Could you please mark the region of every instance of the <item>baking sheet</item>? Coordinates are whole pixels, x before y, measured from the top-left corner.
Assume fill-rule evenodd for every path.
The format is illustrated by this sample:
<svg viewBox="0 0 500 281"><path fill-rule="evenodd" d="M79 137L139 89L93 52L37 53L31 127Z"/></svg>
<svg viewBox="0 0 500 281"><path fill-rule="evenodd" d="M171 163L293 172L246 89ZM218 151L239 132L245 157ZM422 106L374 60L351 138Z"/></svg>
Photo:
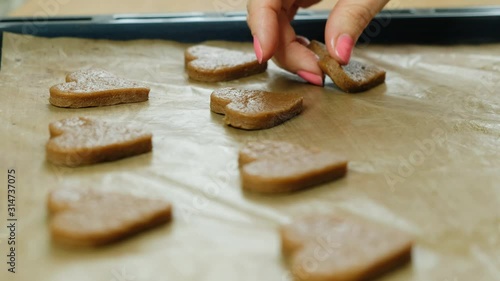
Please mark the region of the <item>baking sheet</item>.
<svg viewBox="0 0 500 281"><path fill-rule="evenodd" d="M16 275L7 272L8 264L0 262L0 280L116 280L120 281L173 280L288 280L287 270L281 258L277 227L295 216L314 213L345 212L396 227L413 235L416 240L412 264L385 276L381 280L500 280L500 96L497 92L500 84L500 45L440 47L436 46L369 46L356 50L354 56L387 69L387 84L361 94L343 94L329 82L325 88L308 85L298 78L279 69L272 62L266 73L236 81L212 84L189 81L183 69L183 51L187 45L165 41L135 41L121 42L61 38L51 39L5 34L2 53L0 118L1 178L4 186L0 192L1 256L6 262L7 248L7 169L16 169L17 253ZM174 204L175 212L173 223L105 248L89 250L66 249L51 243L47 225L46 197L50 189L79 186L115 190L168 199ZM241 192L237 167L237 149L248 140L284 140L341 152L350 159L349 172L346 178L305 191L281 196L263 196ZM44 146L49 137L48 123L73 116L90 116L118 122L136 122L153 131L153 153L114 162L79 168L60 168L46 162ZM221 116L209 112L209 96L213 88L228 86L296 92L304 95L306 109L300 116L278 127L261 131L244 131L224 126ZM88 109L64 109L51 106L48 101L50 86L63 81L66 73L87 67L98 67L151 85L149 102ZM210 42L212 44L251 51L251 44Z"/></svg>

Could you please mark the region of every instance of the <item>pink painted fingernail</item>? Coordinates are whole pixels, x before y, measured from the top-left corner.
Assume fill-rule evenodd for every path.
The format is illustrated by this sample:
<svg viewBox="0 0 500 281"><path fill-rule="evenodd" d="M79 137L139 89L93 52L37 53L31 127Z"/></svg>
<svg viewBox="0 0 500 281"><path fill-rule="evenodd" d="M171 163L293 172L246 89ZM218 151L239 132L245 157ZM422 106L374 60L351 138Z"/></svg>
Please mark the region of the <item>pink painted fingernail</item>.
<svg viewBox="0 0 500 281"><path fill-rule="evenodd" d="M340 60L342 60L341 63L347 64L349 61L352 54L353 49L354 45L354 41L350 35L346 34L342 34L337 40L336 44L335 45L335 51Z"/></svg>
<svg viewBox="0 0 500 281"><path fill-rule="evenodd" d="M254 36L253 39L254 50L259 64L262 64L263 56L262 48L261 47L260 43L257 38L258 37Z"/></svg>
<svg viewBox="0 0 500 281"><path fill-rule="evenodd" d="M305 80L310 83L314 85L321 86L323 86L323 78L319 75L317 75L313 73L306 71L304 71L300 70L302 71L297 71L297 75L298 75Z"/></svg>
<svg viewBox="0 0 500 281"><path fill-rule="evenodd" d="M297 35L296 37L296 41L300 44L307 47L310 43L310 40L307 38L303 36Z"/></svg>

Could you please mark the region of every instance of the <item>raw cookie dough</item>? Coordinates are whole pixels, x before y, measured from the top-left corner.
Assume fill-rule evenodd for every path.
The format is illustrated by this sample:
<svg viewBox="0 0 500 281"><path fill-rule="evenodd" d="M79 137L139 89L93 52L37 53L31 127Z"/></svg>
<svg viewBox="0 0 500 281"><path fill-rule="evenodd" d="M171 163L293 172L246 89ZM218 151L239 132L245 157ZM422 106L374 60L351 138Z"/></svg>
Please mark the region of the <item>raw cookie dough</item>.
<svg viewBox="0 0 500 281"><path fill-rule="evenodd" d="M343 177L347 172L347 161L342 157L331 152L305 148L301 146L285 142L265 141L263 142L253 142L248 144L240 150L239 159L242 182L243 189L255 192L272 194L296 191L331 181Z"/></svg>
<svg viewBox="0 0 500 281"><path fill-rule="evenodd" d="M196 45L185 50L185 66L189 77L194 80L209 82L227 81L249 76L264 72L267 68L267 63L260 64L256 59L255 54L221 48L202 45Z"/></svg>
<svg viewBox="0 0 500 281"><path fill-rule="evenodd" d="M54 164L74 167L108 161L112 161L152 151L152 134L145 131L141 128L126 124L114 124L94 119L82 117L74 117L54 122L49 125L50 138L46 145L46 156L47 160Z"/></svg>
<svg viewBox="0 0 500 281"><path fill-rule="evenodd" d="M259 159L268 158L277 158L282 157L285 155L310 153L315 150L307 148L294 144L288 142L280 141L275 141L266 140L262 141L256 141L247 143L244 147L240 149L239 156L239 163L240 167L251 162L255 161Z"/></svg>
<svg viewBox="0 0 500 281"><path fill-rule="evenodd" d="M50 223L50 229L52 238L56 243L73 246L99 246L111 243L122 239L147 229L166 223L172 219L172 205L165 201L140 197L129 194L104 192L88 188L61 188L51 192L48 199L48 208L53 216Z"/></svg>
<svg viewBox="0 0 500 281"><path fill-rule="evenodd" d="M373 65L362 63L353 59L347 65L341 66L336 60L329 56L325 46L321 43L313 40L308 47L320 58L318 63L323 72L325 72L341 90L350 93L366 91L385 82L385 78L386 72L383 70Z"/></svg>
<svg viewBox="0 0 500 281"><path fill-rule="evenodd" d="M213 112L225 115L224 119L225 123L233 127L249 130L264 129L270 128L279 125L301 113L303 109L303 100L302 96L292 93L278 93L255 90L250 90L230 88L223 88L214 91L211 95L210 100L210 108Z"/></svg>
<svg viewBox="0 0 500 281"><path fill-rule="evenodd" d="M91 69L87 70L82 70L71 73L66 77L66 83L59 84L55 85L50 88L50 97L49 102L53 105L59 107L77 108L88 107L105 106L126 103L142 102L148 100L150 89L144 85L122 78L116 76L106 71L97 69Z"/></svg>
<svg viewBox="0 0 500 281"><path fill-rule="evenodd" d="M300 218L280 229L282 244L282 253L288 259L291 273L295 280L312 281L348 281L369 280L406 263L411 259L412 240L405 234L397 230L348 216L330 215L319 215Z"/></svg>

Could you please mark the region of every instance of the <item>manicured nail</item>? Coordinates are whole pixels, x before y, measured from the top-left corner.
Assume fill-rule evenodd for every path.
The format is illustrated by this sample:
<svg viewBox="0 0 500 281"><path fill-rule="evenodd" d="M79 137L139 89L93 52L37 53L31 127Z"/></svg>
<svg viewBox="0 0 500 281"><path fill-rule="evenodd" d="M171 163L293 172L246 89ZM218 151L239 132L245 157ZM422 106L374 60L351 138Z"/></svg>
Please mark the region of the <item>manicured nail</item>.
<svg viewBox="0 0 500 281"><path fill-rule="evenodd" d="M319 75L317 75L313 73L300 70L302 71L298 71L297 74L298 75L305 80L310 83L319 86L323 86L323 78Z"/></svg>
<svg viewBox="0 0 500 281"><path fill-rule="evenodd" d="M261 47L260 43L257 38L258 37L254 36L253 39L254 50L259 64L262 64L263 56L262 48Z"/></svg>
<svg viewBox="0 0 500 281"><path fill-rule="evenodd" d="M341 61L341 63L347 64L349 61L352 54L353 49L354 45L354 41L350 35L346 34L341 34L343 35L339 36L335 45L335 50L336 54Z"/></svg>
<svg viewBox="0 0 500 281"><path fill-rule="evenodd" d="M310 40L307 38L303 36L297 35L296 37L296 41L300 44L307 47L310 43Z"/></svg>

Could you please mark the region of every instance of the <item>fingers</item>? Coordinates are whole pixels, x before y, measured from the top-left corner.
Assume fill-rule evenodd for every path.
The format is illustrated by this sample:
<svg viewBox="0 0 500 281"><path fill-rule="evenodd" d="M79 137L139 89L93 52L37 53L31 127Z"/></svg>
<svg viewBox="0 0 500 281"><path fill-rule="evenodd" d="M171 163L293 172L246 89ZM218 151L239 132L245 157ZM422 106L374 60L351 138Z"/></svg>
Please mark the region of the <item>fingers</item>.
<svg viewBox="0 0 500 281"><path fill-rule="evenodd" d="M299 8L300 7L296 4L292 4L292 6L287 10L288 20L291 21L293 20Z"/></svg>
<svg viewBox="0 0 500 281"><path fill-rule="evenodd" d="M281 67L293 73L297 74L310 83L317 85L323 85L323 74L318 65L316 55L305 46L309 41L303 37L297 37L293 29L288 20L288 16L283 12L279 17L279 23L280 27L279 36L279 42L274 57L277 64Z"/></svg>
<svg viewBox="0 0 500 281"><path fill-rule="evenodd" d="M336 59L340 64L347 64L349 61L355 44L361 34L373 18L390 0L339 0L335 7L330 14L325 29L325 42L330 55Z"/></svg>
<svg viewBox="0 0 500 281"><path fill-rule="evenodd" d="M297 74L309 82L318 85L323 85L323 74L317 63L317 59L314 53L307 49L303 44L307 43L307 39L301 37L297 39L295 32L291 26L290 21L296 13L299 7L306 7L321 1L319 0L250 0L247 5L248 13L248 24L254 37L254 47L257 59L261 63L266 61L274 56L276 63L283 68Z"/></svg>
<svg viewBox="0 0 500 281"><path fill-rule="evenodd" d="M300 44L307 47L310 43L310 40L307 38L303 36L297 35L296 37L296 41Z"/></svg>
<svg viewBox="0 0 500 281"><path fill-rule="evenodd" d="M282 11L283 4L281 0L249 0L247 5L248 15L247 22L254 38L254 45L256 56L260 63L267 61L273 56L278 46L278 37L279 27L278 18ZM289 7L293 1L290 0L285 0L290 2Z"/></svg>
<svg viewBox="0 0 500 281"><path fill-rule="evenodd" d="M322 0L296 0L296 5L303 8L307 8L315 4L320 2Z"/></svg>

